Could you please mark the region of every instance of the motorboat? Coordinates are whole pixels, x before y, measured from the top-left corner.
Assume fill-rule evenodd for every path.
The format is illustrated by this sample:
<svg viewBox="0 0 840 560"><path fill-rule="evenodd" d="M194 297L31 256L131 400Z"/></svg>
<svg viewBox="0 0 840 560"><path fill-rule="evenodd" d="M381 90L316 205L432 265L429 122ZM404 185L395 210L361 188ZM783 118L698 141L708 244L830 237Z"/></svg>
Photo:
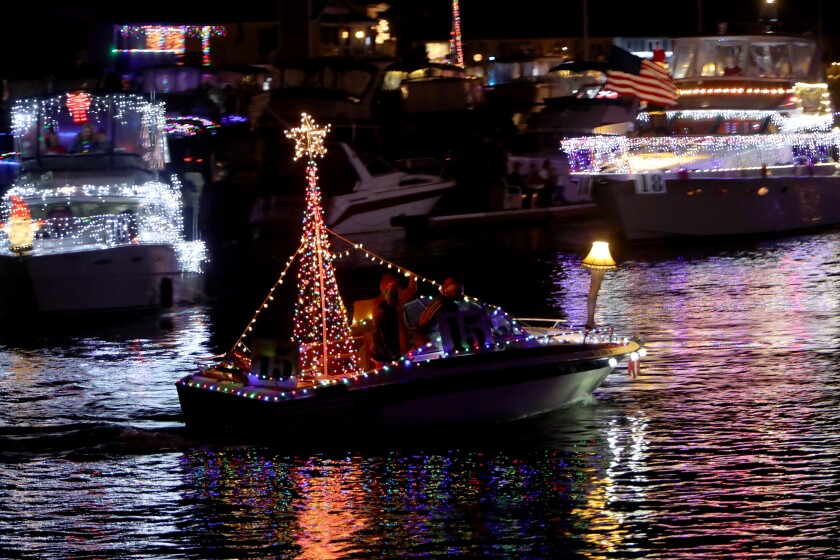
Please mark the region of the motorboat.
<svg viewBox="0 0 840 560"><path fill-rule="evenodd" d="M344 251L359 251L394 274L409 277L408 282L442 288L441 284L412 272L333 232L326 226L321 208L317 158L324 153L323 130L305 115L302 126L293 130L299 151L307 154L307 202L300 247L295 251L244 330L228 352L198 362L198 370L175 382L186 427L198 433L218 435L233 432L273 434L287 438L317 434L326 429L362 427L366 430L464 424L511 420L548 411L589 398L623 360L636 372L640 357L645 353L642 337L621 337L607 326L565 327L554 321L514 318L500 309L462 294L438 315L437 331L392 361L378 362L366 351L374 303L366 299L353 305L352 319L341 297L333 262ZM285 282L297 266L297 282L292 296L295 302L291 343L282 339L258 338L256 334ZM402 315L409 329L418 324L430 298L421 296L405 303ZM594 266L603 278L604 261L587 257ZM594 298L592 304L590 317L594 319Z"/></svg>
<svg viewBox="0 0 840 560"><path fill-rule="evenodd" d="M179 177L165 177L163 171L167 161L163 107L143 96L130 93L80 90L16 100L12 110L19 174L0 202L0 314L6 317L100 313L128 313L166 309L186 301L194 301L202 295L202 264L208 259L203 241L185 238ZM83 131L95 129L96 136L84 139Z"/></svg>
<svg viewBox="0 0 840 560"><path fill-rule="evenodd" d="M594 205L591 189L591 182L572 173L567 153L558 149L562 141L571 137L602 135L614 136L623 135L634 128L641 104L637 98L617 95L606 87L607 62L595 61L566 61L551 67L548 72L548 92L511 140L512 153L508 160L508 172L513 171L513 165L519 165L521 170L526 173L535 166L540 169L551 164L557 174L564 205ZM513 188L509 201L516 207L531 208L533 203L520 204L516 199L517 189Z"/></svg>
<svg viewBox="0 0 840 560"><path fill-rule="evenodd" d="M442 169L438 173L412 168L409 159L402 162L403 168L398 168L376 154L359 154L347 143L339 142L327 153L324 165L323 197L324 219L329 229L340 234L353 234L397 230L401 219L427 217L445 194L456 187L456 179L445 176ZM250 220L252 226L257 232L292 225L299 227L304 208L304 198L297 193L304 191L300 172L291 166L279 171L278 185L280 190L259 195L252 209Z"/></svg>
<svg viewBox="0 0 840 560"><path fill-rule="evenodd" d="M181 378L176 385L186 426L198 432L218 433L225 430L263 431L294 434L338 426L345 428L363 426L367 429L471 424L514 420L587 401L622 361L637 360L643 349L639 340L617 336L611 329L586 330L582 327L533 327L525 321L517 321L496 308L486 316L486 308L466 304L459 315L449 316L462 328L473 328L477 338L468 337L460 348L438 344L406 354L401 360L373 369L358 368L345 372L295 369L291 355L260 355L254 359L236 359L240 354L228 354L218 361L201 363L199 371Z"/></svg>
<svg viewBox="0 0 840 560"><path fill-rule="evenodd" d="M534 113L527 122L526 134L530 136L541 136L543 145L548 141L553 149L559 140L566 137L599 134L623 134L632 129L640 109L640 102L636 97L621 96L610 90L606 84L607 62L595 61L563 62L549 70L553 92L544 98L542 110Z"/></svg>
<svg viewBox="0 0 840 560"><path fill-rule="evenodd" d="M595 200L608 219L615 235L632 242L655 240L715 237L781 235L840 225L840 168L837 161L840 136L833 126L833 105L823 76L818 45L814 38L768 34L681 38L675 39L671 70L678 87L678 104L669 111L640 113L634 132L625 135L565 139L562 143L575 176L590 186Z"/></svg>

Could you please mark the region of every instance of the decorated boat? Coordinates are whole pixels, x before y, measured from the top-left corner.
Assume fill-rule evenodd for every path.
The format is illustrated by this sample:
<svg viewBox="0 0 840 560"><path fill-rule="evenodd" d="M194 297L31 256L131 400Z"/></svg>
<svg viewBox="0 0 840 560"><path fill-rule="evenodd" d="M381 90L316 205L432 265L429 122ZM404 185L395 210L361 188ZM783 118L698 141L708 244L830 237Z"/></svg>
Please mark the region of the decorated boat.
<svg viewBox="0 0 840 560"><path fill-rule="evenodd" d="M742 236L781 235L840 225L840 168L837 163L840 134L833 126L833 105L821 69L819 47L814 38L766 34L675 38L671 70L678 89L678 104L669 111L641 113L633 134L565 139L561 147L569 156L573 174L590 185L594 199L609 220L615 235L632 242Z"/></svg>
<svg viewBox="0 0 840 560"><path fill-rule="evenodd" d="M529 416L591 398L593 393L623 360L634 375L645 352L642 337L622 337L611 328L595 325L595 301L605 270L615 266L604 243L597 243L583 263L592 270L587 326L574 327L543 319L516 319L499 308L463 295L439 314L436 331L394 359L377 362L368 351L371 332L371 301L355 303L351 319L340 295L334 267L336 256L347 251L360 251L395 275L407 277L409 284L438 288L442 285L389 261L325 227L315 158L323 155L325 130L304 113L302 126L287 133L296 140L296 159L306 155L308 187L301 243L229 352L198 362L198 370L178 380L176 385L185 424L192 430L216 434L232 431L282 433L294 438L317 429L364 425L370 429L501 421ZM293 266L297 266L297 288L291 341L253 338ZM431 298L422 295L405 303L402 316L409 331L420 323ZM334 251L341 242L347 247Z"/></svg>
<svg viewBox="0 0 840 560"><path fill-rule="evenodd" d="M203 241L185 238L179 177L166 177L164 171L167 160L163 106L137 94L83 90L16 100L11 111L19 174L0 202L0 316L29 316L140 312L164 309L202 297L202 263L207 259Z"/></svg>

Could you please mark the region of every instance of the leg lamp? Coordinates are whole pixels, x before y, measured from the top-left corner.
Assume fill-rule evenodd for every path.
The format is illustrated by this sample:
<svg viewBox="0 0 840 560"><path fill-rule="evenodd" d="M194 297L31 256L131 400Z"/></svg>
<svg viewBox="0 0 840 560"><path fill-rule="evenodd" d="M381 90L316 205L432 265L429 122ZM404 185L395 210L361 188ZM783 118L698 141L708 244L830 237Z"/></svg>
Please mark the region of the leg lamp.
<svg viewBox="0 0 840 560"><path fill-rule="evenodd" d="M609 251L608 243L599 241L593 243L589 255L582 261L583 266L590 269L590 287L587 299L587 315L586 328L591 329L596 327L595 318L595 312L598 293L605 274L606 270L617 267Z"/></svg>

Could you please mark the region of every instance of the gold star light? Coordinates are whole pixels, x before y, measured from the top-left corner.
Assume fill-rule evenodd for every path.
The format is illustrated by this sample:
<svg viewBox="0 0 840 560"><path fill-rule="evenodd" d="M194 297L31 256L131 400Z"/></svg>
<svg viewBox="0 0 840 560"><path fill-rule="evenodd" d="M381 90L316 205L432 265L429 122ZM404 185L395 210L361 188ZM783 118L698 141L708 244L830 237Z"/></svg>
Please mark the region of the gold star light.
<svg viewBox="0 0 840 560"><path fill-rule="evenodd" d="M317 156L323 156L326 151L324 144L324 139L330 128L329 124L325 127L321 127L317 126L311 116L302 112L302 123L300 127L286 131L286 137L295 141L295 153L294 160L299 159L302 155L306 154L312 159Z"/></svg>

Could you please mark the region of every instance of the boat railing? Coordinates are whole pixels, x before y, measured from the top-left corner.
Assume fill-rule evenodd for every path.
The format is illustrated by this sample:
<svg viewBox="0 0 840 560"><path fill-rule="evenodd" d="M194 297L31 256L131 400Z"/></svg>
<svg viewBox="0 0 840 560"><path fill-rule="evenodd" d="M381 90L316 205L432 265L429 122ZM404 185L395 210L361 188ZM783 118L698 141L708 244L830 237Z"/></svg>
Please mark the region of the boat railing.
<svg viewBox="0 0 840 560"><path fill-rule="evenodd" d="M668 136L648 137L591 137L566 139L563 144L564 151L571 155L572 172L590 172L623 174L630 173L677 171L681 169L737 169L746 167L760 167L763 163L769 165L787 165L799 154L806 154L801 159L809 159L813 162L828 162L832 153L840 143L840 133L836 131L822 132L751 135Z"/></svg>
<svg viewBox="0 0 840 560"><path fill-rule="evenodd" d="M517 317L516 322L530 334L556 340L564 340L570 337L578 338L582 336L583 342L610 340L615 339L615 327L611 325L603 325L593 328L569 323L562 319L548 318L523 318Z"/></svg>

